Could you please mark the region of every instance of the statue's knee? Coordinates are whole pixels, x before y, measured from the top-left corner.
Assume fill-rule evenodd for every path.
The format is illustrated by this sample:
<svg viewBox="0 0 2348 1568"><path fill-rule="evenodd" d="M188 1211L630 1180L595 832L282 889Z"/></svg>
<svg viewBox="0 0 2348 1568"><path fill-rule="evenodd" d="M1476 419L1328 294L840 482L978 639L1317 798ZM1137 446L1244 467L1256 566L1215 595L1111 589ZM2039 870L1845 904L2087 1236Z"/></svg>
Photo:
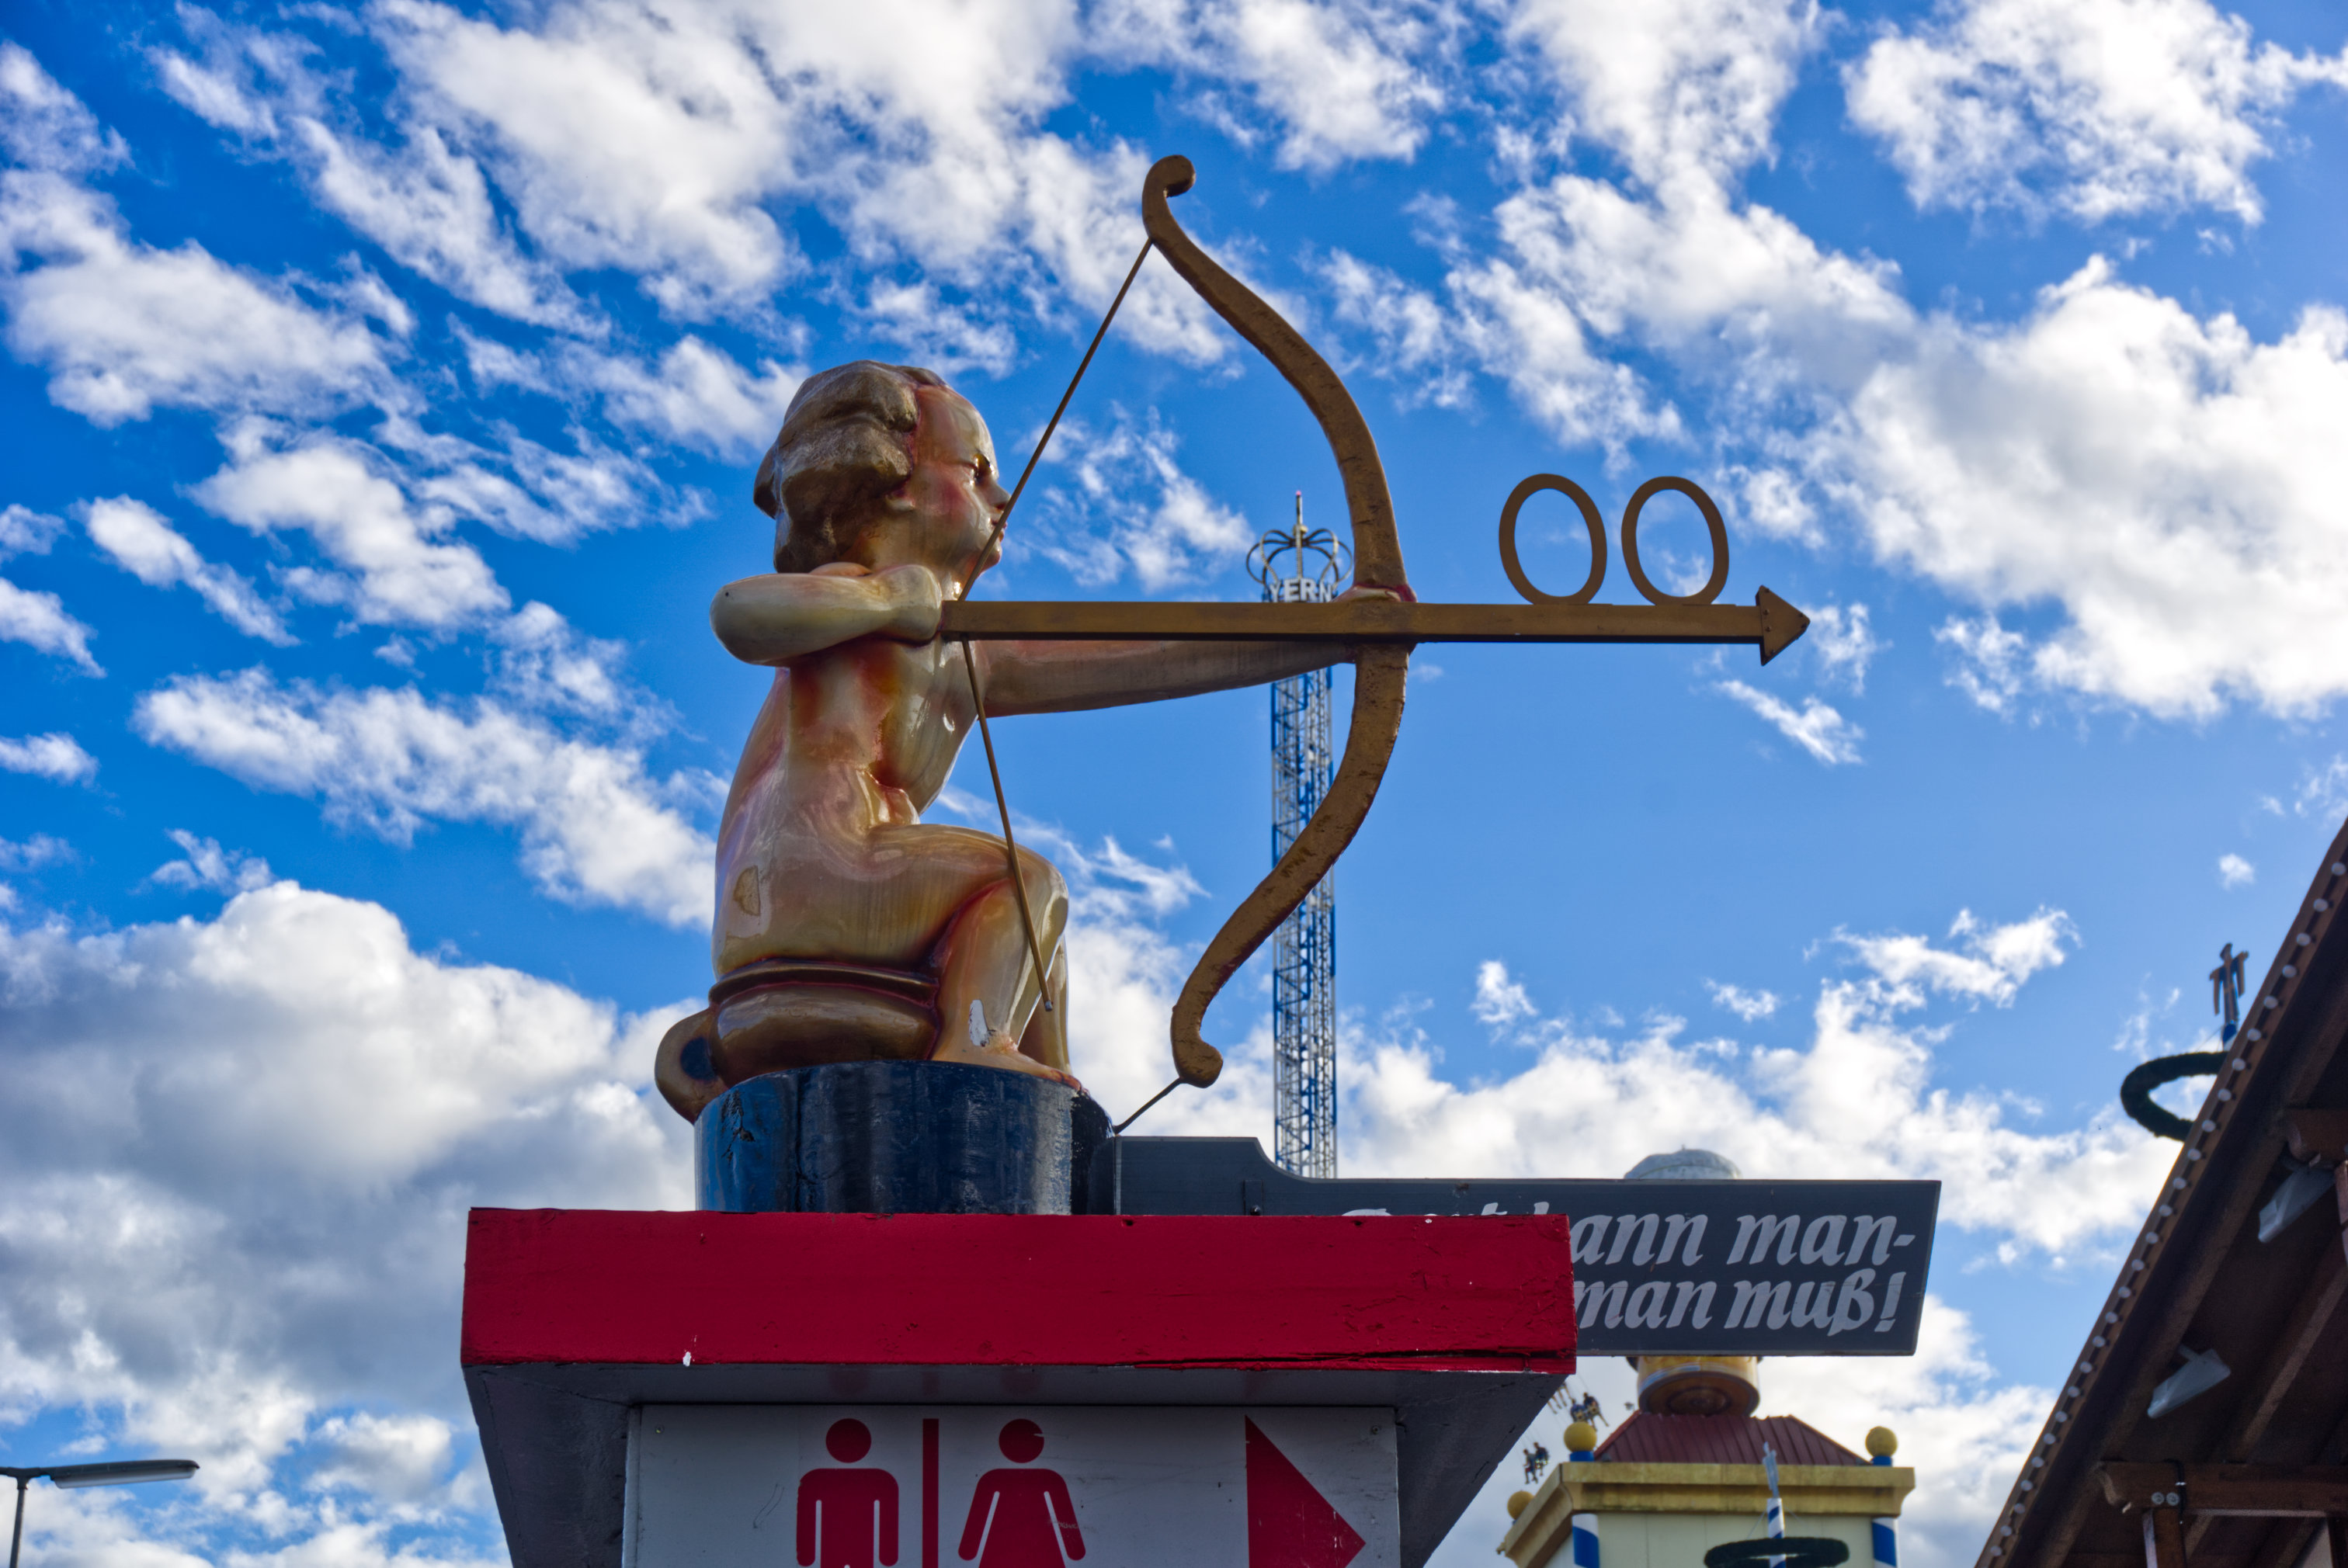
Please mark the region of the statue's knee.
<svg viewBox="0 0 2348 1568"><path fill-rule="evenodd" d="M1052 918L1058 918L1065 911L1068 899L1066 882L1056 865L1044 856L1023 846L1017 851L1022 877L1031 907L1039 919L1045 918L1047 907L1053 912Z"/></svg>

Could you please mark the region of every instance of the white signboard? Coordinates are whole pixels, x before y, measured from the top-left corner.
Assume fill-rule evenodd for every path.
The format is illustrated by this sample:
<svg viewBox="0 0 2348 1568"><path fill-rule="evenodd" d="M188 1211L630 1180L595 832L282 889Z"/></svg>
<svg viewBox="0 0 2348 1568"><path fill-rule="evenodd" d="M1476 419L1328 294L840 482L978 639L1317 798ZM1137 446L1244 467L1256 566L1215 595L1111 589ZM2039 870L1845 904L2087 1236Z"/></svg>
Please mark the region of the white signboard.
<svg viewBox="0 0 2348 1568"><path fill-rule="evenodd" d="M1076 1563L1106 1568L1398 1568L1395 1434L1391 1409L1349 1409L673 1405L641 1407L632 1422L623 1542L625 1568L1056 1568Z"/></svg>

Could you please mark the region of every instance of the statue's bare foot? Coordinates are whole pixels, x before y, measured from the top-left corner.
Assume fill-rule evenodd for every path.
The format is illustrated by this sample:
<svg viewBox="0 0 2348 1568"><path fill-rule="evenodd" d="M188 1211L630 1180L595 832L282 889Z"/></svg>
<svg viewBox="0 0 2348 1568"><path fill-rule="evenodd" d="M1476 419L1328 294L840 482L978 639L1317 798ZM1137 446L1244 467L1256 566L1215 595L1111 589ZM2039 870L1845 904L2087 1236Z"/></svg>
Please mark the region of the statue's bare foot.
<svg viewBox="0 0 2348 1568"><path fill-rule="evenodd" d="M1052 1068L1023 1053L1009 1034L995 1030L982 1044L948 1037L942 1040L928 1060L979 1066L1021 1072L1053 1080L1082 1092L1084 1088L1075 1076Z"/></svg>

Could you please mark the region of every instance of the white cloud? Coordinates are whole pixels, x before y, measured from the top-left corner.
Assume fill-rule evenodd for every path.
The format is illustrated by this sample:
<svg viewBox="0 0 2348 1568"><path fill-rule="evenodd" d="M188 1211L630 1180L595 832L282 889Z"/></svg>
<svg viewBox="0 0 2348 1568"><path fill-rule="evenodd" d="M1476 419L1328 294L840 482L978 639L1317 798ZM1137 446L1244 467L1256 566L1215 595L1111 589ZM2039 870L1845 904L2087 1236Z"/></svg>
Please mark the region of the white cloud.
<svg viewBox="0 0 2348 1568"><path fill-rule="evenodd" d="M379 448L396 450L405 463L404 480L421 503L482 523L505 535L556 545L572 544L590 532L656 524L683 528L701 516L704 503L694 493L675 494L664 486L643 458L604 445L574 424L571 429L572 451L558 450L503 429L499 452L458 437L427 432L409 420L386 418L375 433Z"/></svg>
<svg viewBox="0 0 2348 1568"><path fill-rule="evenodd" d="M754 376L725 352L689 333L670 348L654 369L628 359L577 354L573 363L590 383L602 389L605 411L615 422L653 431L675 442L727 458L755 457L772 440L802 376L768 358Z"/></svg>
<svg viewBox="0 0 2348 1568"><path fill-rule="evenodd" d="M89 651L88 642L95 631L66 610L59 596L52 592L22 589L5 578L0 578L0 640L22 643L40 652L68 661L88 675L98 676L105 673Z"/></svg>
<svg viewBox="0 0 2348 1568"><path fill-rule="evenodd" d="M414 507L380 456L361 443L323 435L288 440L285 433L259 421L233 425L224 436L232 462L191 491L206 508L258 534L291 528L306 533L340 572L298 568L284 572L285 583L308 599L345 605L362 623L439 627L460 625L506 608L509 598L478 552L469 544L442 542L455 522L455 508L446 504Z"/></svg>
<svg viewBox="0 0 2348 1568"><path fill-rule="evenodd" d="M1745 705L1826 766L1861 762L1858 745L1865 732L1816 696L1807 697L1798 711L1781 699L1738 681L1719 682L1716 689Z"/></svg>
<svg viewBox="0 0 2348 1568"><path fill-rule="evenodd" d="M548 269L524 257L503 231L479 164L452 150L438 128L417 127L396 152L339 136L317 119L299 118L293 122L296 148L319 202L380 245L396 261L462 298L513 319L576 330L592 327L593 316Z"/></svg>
<svg viewBox="0 0 2348 1568"><path fill-rule="evenodd" d="M98 766L97 760L85 751L70 734L58 732L14 739L0 735L0 770L26 774L63 783L86 782L95 776Z"/></svg>
<svg viewBox="0 0 2348 1568"><path fill-rule="evenodd" d="M1883 140L1917 205L2057 210L2084 221L2209 205L2256 223L2261 205L2247 169L2270 151L2266 134L2302 87L2320 79L2348 86L2348 57L2296 56L2271 43L2254 47L2249 24L2201 0L1959 0L1910 32L1889 28L1845 74L1854 123Z"/></svg>
<svg viewBox="0 0 2348 1568"><path fill-rule="evenodd" d="M1898 1523L1900 1559L1922 1568L1959 1568L1973 1561L2054 1399L2054 1390L2002 1378L1969 1315L1928 1296L1915 1355L1910 1358L1791 1358L1768 1360L1763 1370L1763 1414L1793 1413L1857 1449L1865 1432L1878 1424L1891 1427L1900 1441L1895 1463L1917 1468L1918 1486L1903 1504Z"/></svg>
<svg viewBox="0 0 2348 1568"><path fill-rule="evenodd" d="M1153 410L1139 421L1117 408L1106 430L1072 418L1062 425L1036 482L1043 491L1034 510L1022 509L1036 548L1087 585L1110 583L1130 569L1145 589L1156 592L1239 560L1260 533L1246 518L1219 503L1174 461L1178 440ZM1015 518L1011 534L1014 540L1022 529Z"/></svg>
<svg viewBox="0 0 2348 1568"><path fill-rule="evenodd" d="M619 642L582 636L561 614L541 602L532 601L494 629L490 635L499 651L494 689L532 711L637 722L665 715L665 705L649 693L626 687L620 671L625 650Z"/></svg>
<svg viewBox="0 0 2348 1568"><path fill-rule="evenodd" d="M2256 867L2240 855L2229 853L2220 856L2217 865L2218 874L2222 886L2230 889L2251 885L2256 879Z"/></svg>
<svg viewBox="0 0 2348 1568"><path fill-rule="evenodd" d="M300 169L316 202L380 245L399 264L464 299L514 319L576 330L593 330L597 322L551 270L522 254L497 214L483 171L430 124L408 128L396 149L341 132L329 124L329 85L313 67L314 46L299 35L230 25L210 11L191 5L179 7L180 26L201 48L201 59L161 47L148 54L166 91L191 111L260 149L288 159Z"/></svg>
<svg viewBox="0 0 2348 1568"><path fill-rule="evenodd" d="M422 1413L384 1416L363 1412L334 1417L314 1428L310 1440L332 1455L313 1475L314 1485L355 1490L367 1496L410 1503L423 1501L438 1490L453 1466L456 1430L446 1419Z"/></svg>
<svg viewBox="0 0 2348 1568"><path fill-rule="evenodd" d="M2010 1097L1935 1085L1936 1052L1953 1026L1917 1022L1911 1015L1936 1004L2012 1006L2030 977L2061 962L2075 932L2062 911L2043 911L1998 926L1964 912L1952 925L1952 948L1899 932L1835 940L1861 972L1821 984L1807 1046L1736 1055L1677 1043L1678 1020L1660 1019L1636 1038L1612 1040L1543 1016L1502 964L1479 964L1471 1014L1540 1052L1534 1065L1506 1078L1463 1086L1440 1075L1438 1050L1410 1023L1345 1027L1340 1038L1345 1170L1354 1174L1613 1175L1656 1150L1687 1145L1721 1151L1754 1177L1942 1180L1943 1222L1986 1233L2008 1263L2037 1253L2058 1264L2137 1222L2170 1155L2110 1111L2085 1128L2044 1132L2009 1124ZM1138 1104L1165 1081L1163 1020L1189 960L1086 868L1076 871L1074 1067L1113 1112ZM1207 1094L1177 1094L1151 1113L1153 1132L1262 1133L1272 1115L1268 1030L1232 1050L1225 1077ZM1051 835L1023 826L1022 839L1045 844Z"/></svg>
<svg viewBox="0 0 2348 1568"><path fill-rule="evenodd" d="M1471 1014L1480 1022L1493 1029L1507 1026L1535 1015L1536 1009L1523 984L1511 979L1505 964L1498 960L1486 960L1478 964L1474 999L1470 1006Z"/></svg>
<svg viewBox="0 0 2348 1568"><path fill-rule="evenodd" d="M301 35L235 27L201 5L187 4L176 7L176 18L190 38L201 46L201 60L161 46L149 50L147 56L167 95L209 123L254 142L265 142L282 133L281 108L294 114L315 115L322 107L327 84L312 67L323 51Z"/></svg>
<svg viewBox="0 0 2348 1568"><path fill-rule="evenodd" d="M2315 305L2273 343L2259 343L2230 315L2199 316L2091 262L2015 323L1914 311L1888 263L1827 251L1779 214L1735 198L1730 178L1766 148L1767 125L1816 21L1802 6L1710 4L1651 7L1550 6L1521 24L1550 52L1590 134L1622 152L1634 178L1622 185L1568 172L1509 196L1476 235L1447 215L1424 236L1449 265L1440 288L1427 290L1340 253L1322 268L1341 319L1375 340L1371 364L1412 388L1406 398L1465 403L1464 364L1503 380L1520 410L1566 443L1597 443L1619 458L1633 441L1684 442L1695 424L1620 360L1623 349L1656 353L1680 374L1679 395L1704 399L1704 427L1762 432L1728 438L1749 521L1766 532L1817 541L1818 501L1858 521L1874 552L1978 607L1939 633L1961 658L1950 679L1986 709L2012 714L2031 690L2067 692L2169 716L2206 717L2233 699L2301 715L2348 689L2348 624L2331 609L2348 595L2337 496L2348 488L2348 452L2324 434L2348 420L2348 313ZM1821 757L1853 754L1832 708L1759 710ZM2000 612L2045 606L2060 615L2044 635L2006 630ZM1714 49L1747 50L1752 57L1707 75ZM1858 675L1863 644L1851 638L1843 674Z"/></svg>
<svg viewBox="0 0 2348 1568"><path fill-rule="evenodd" d="M165 251L131 241L107 200L49 171L0 170L0 305L6 307L6 344L18 359L48 370L50 400L105 427L146 418L160 405L211 411L321 412L397 395L387 368L388 344L360 320L360 311L405 315L379 285L349 291L358 309L314 307L287 285L226 264L192 241Z"/></svg>
<svg viewBox="0 0 2348 1568"><path fill-rule="evenodd" d="M0 510L0 561L19 553L46 554L64 526L64 518L38 512L18 504L12 504Z"/></svg>
<svg viewBox="0 0 2348 1568"><path fill-rule="evenodd" d="M2003 1006L2011 1005L2022 984L2040 969L2058 966L2065 960L2065 942L2076 942L2076 931L2063 911L2041 909L2026 919L2002 926L1987 927L1968 910L1959 912L1949 935L1963 942L1964 952L1933 947L1929 938L1903 934L1855 938L1838 932L1838 938L1887 986L1912 998L1903 1005L1915 1005L1924 990Z"/></svg>
<svg viewBox="0 0 2348 1568"><path fill-rule="evenodd" d="M81 102L47 75L32 54L13 41L0 40L0 146L13 163L74 175L109 168L128 160L128 152L118 136L102 127Z"/></svg>
<svg viewBox="0 0 2348 1568"><path fill-rule="evenodd" d="M2028 639L2002 626L1993 615L1975 619L1952 617L1934 631L1935 640L1956 651L1961 661L1949 674L1949 683L1964 692L1980 707L2004 716L2014 711L2029 678Z"/></svg>
<svg viewBox="0 0 2348 1568"><path fill-rule="evenodd" d="M204 888L225 893L247 892L271 884L273 877L266 861L241 851L223 851L217 841L174 828L167 835L183 850L183 858L164 863L149 875L152 881L190 890Z"/></svg>
<svg viewBox="0 0 2348 1568"><path fill-rule="evenodd" d="M2113 1112L2084 1130L2040 1132L2009 1125L2003 1095L1933 1086L1935 1050L1949 1030L1910 1019L1937 999L2010 1004L2028 976L2057 961L2070 926L2061 912L2044 911L2005 927L1959 917L1960 951L1900 933L1839 942L1862 972L1821 984L1808 1045L1736 1057L1676 1042L1678 1020L1660 1020L1639 1037L1618 1040L1582 1033L1560 1020L1527 1017L1517 1025L1519 1040L1540 1051L1537 1063L1506 1079L1463 1087L1441 1078L1432 1048L1414 1030L1342 1040L1346 1168L1354 1173L1559 1174L1555 1151L1572 1150L1576 1173L1613 1174L1658 1149L1703 1146L1729 1156L1749 1177L1909 1177L1943 1181L1942 1222L1990 1233L2010 1257L2038 1250L2056 1258L2136 1221L2170 1157Z"/></svg>
<svg viewBox="0 0 2348 1568"><path fill-rule="evenodd" d="M2348 417L2348 313L2312 306L2279 341L2261 344L2230 315L2198 320L2176 302L2119 282L2100 258L2043 294L2034 313L2013 328L1978 327L1936 317L1910 351L1876 367L1819 443L1820 466L1849 486L1875 550L1988 609L2057 604L2065 624L2024 652L1993 620L1952 623L1940 635L1972 660L1973 674L1959 679L1982 705L2003 711L2027 681L2172 715L2210 715L2230 693L2283 712L2303 712L2348 689L2348 622L2335 610L2348 593L2348 526L2334 500L2348 488L2348 448L2330 436Z"/></svg>
<svg viewBox="0 0 2348 1568"><path fill-rule="evenodd" d="M259 670L223 679L183 676L139 699L133 723L149 743L170 747L261 788L321 798L332 820L356 824L402 844L427 819L486 822L520 829L523 866L547 893L572 902L633 907L676 927L700 926L709 919L714 845L682 809L706 802L716 783L705 776L652 779L638 751L562 736L541 720L483 698L464 710L429 701L415 689L320 692L306 685L283 686Z"/></svg>
<svg viewBox="0 0 2348 1568"><path fill-rule="evenodd" d="M506 429L499 453L461 437L427 431L412 420L394 415L377 425L374 449L345 442L343 450L384 469L394 466L388 450L401 455L400 477L419 503L427 523L437 529L453 518L477 520L500 533L550 544L571 544L592 531L639 526L654 519L681 527L699 515L697 500L667 495L643 459L609 448L573 426L573 451L561 452Z"/></svg>
<svg viewBox="0 0 2348 1568"><path fill-rule="evenodd" d="M1541 286L1563 295L1595 330L1609 336L1628 334L1698 358L1724 348L1733 363L1759 350L1801 352L1811 376L1827 377L1838 365L1868 364L1885 341L1908 332L1911 313L1894 292L1895 268L1824 251L1792 221L1765 206L1739 205L1708 174L1675 181L1651 200L1639 200L1605 182L1569 176L1509 198L1495 213L1499 236L1519 268Z"/></svg>
<svg viewBox="0 0 2348 1568"><path fill-rule="evenodd" d="M1913 334L1914 314L1895 292L1895 268L1825 251L1787 218L1763 206L1738 203L1710 169L1693 168L1643 196L1574 173L1516 192L1494 209L1488 237L1437 236L1448 266L1439 293L1417 288L1341 252L1323 269L1341 320L1372 333L1378 374L1416 379L1419 396L1446 405L1466 401L1463 361L1508 384L1520 410L1567 445L1599 444L1616 456L1632 440L1684 442L1683 415L1616 356L1625 347L1655 350L1745 407L1792 400L1797 419L1813 418L1819 386L1851 385ZM1759 484L1766 529L1797 537L1807 532L1807 504L1779 467Z"/></svg>
<svg viewBox="0 0 2348 1568"><path fill-rule="evenodd" d="M1334 252L1322 271L1339 321L1369 333L1377 346L1369 362L1375 373L1405 381L1404 403L1462 408L1473 401L1469 366L1478 367L1508 383L1525 414L1569 446L1598 442L1613 454L1633 438L1674 439L1683 435L1676 408L1661 405L1636 372L1608 358L1600 334L1578 310L1570 291L1549 286L1527 266L1508 259L1462 259L1446 277L1439 294L1341 251Z"/></svg>
<svg viewBox="0 0 2348 1568"><path fill-rule="evenodd" d="M722 0L681 0L654 15L610 0L568 0L500 26L426 0L395 0L370 12L369 26L401 86L391 127L363 130L382 111L306 64L314 47L298 36L233 26L191 6L180 16L202 59L160 50L153 56L168 90L214 123L295 159L323 201L422 275L518 319L562 323L572 308L560 272L621 269L674 315L731 318L771 337L792 333L770 302L807 264L777 216L811 206L848 237L850 261L827 266L840 292L866 296L869 325L969 364L1008 364L1018 319L1066 332L1107 302L1140 236L1132 201L1148 159L1122 142L1084 147L1038 127L1067 97L1066 73L1091 46L1056 0L974 10L932 0L887 0L880 8L745 7ZM1418 77L1395 50L1417 48L1427 28L1396 7L1295 11L1303 27L1248 6L1263 70L1337 68L1344 77L1281 84L1300 157L1317 163L1336 146L1406 150L1365 102L1400 111L1421 96ZM1196 362L1220 359L1230 343L1192 293L1155 269L1127 302L1123 336Z"/></svg>
<svg viewBox="0 0 2348 1568"><path fill-rule="evenodd" d="M1730 465L1726 471L1741 501L1739 520L1768 537L1816 544L1823 541L1818 524L1818 510L1799 477L1784 466Z"/></svg>
<svg viewBox="0 0 2348 1568"><path fill-rule="evenodd" d="M213 611L247 634L283 647L295 641L274 611L263 602L249 581L234 570L205 560L193 545L149 506L127 496L88 503L84 524L92 539L143 583L159 588L191 586Z"/></svg>
<svg viewBox="0 0 2348 1568"><path fill-rule="evenodd" d="M671 308L696 313L778 281L791 263L788 243L759 200L786 183L808 149L794 146L790 120L735 19L712 7L676 5L659 15L612 5L562 4L511 29L418 0L397 0L375 15L396 65L450 129L483 132L490 164L532 240L568 268L620 267L642 275L647 290ZM851 19L893 50L911 41L866 13ZM769 57L793 60L793 75L819 73L822 63L785 48Z"/></svg>
<svg viewBox="0 0 2348 1568"><path fill-rule="evenodd" d="M1704 983L1715 1004L1749 1024L1770 1016L1779 1008L1781 999L1773 992L1763 989L1746 989L1734 985L1707 979Z"/></svg>
<svg viewBox="0 0 2348 1568"><path fill-rule="evenodd" d="M24 842L13 842L0 837L0 871L15 872L37 869L43 866L71 860L75 857L71 846L64 841L49 835L36 833Z"/></svg>
<svg viewBox="0 0 2348 1568"><path fill-rule="evenodd" d="M2299 815L2332 820L2348 814L2348 756L2335 756L2332 762L2322 769L2310 768L2304 775L2294 804Z"/></svg>
<svg viewBox="0 0 2348 1568"><path fill-rule="evenodd" d="M1152 63L1170 67L1210 83L1231 82L1247 94L1258 114L1269 115L1281 128L1277 166L1323 172L1362 159L1409 159L1423 143L1446 95L1427 69L1447 65L1447 23L1426 7L1373 4L1313 4L1306 0L1125 0L1095 19L1088 43L1121 64ZM1204 97L1189 98L1185 105L1248 145L1260 138L1256 128L1210 85Z"/></svg>
<svg viewBox="0 0 2348 1568"><path fill-rule="evenodd" d="M1512 32L1537 44L1579 110L1575 128L1616 150L1641 181L1654 187L1690 172L1728 173L1744 168L1768 152L1777 108L1793 87L1798 63L1820 36L1821 13L1810 0L1663 0L1654 4L1619 6L1603 0L1527 0L1511 21Z"/></svg>
<svg viewBox="0 0 2348 1568"><path fill-rule="evenodd" d="M192 1456L206 1467L180 1505L206 1526L285 1542L286 1562L357 1563L392 1558L342 1550L401 1508L424 1563L465 1488L448 1489L469 1418L448 1346L455 1332L466 1205L685 1206L689 1198L682 1124L643 1093L661 1020L620 1020L607 1006L524 973L416 953L396 918L380 907L279 883L236 896L217 917L81 933L57 922L0 930L0 1035L10 1041L10 1068L57 1089L0 1104L0 1240L17 1265L0 1276L0 1407L13 1418L76 1406L113 1442ZM89 1561L180 1563L119 1539ZM44 1530L99 1531L46 1499Z"/></svg>
<svg viewBox="0 0 2348 1568"><path fill-rule="evenodd" d="M852 308L863 324L891 342L901 345L908 357L951 377L972 368L998 378L1009 373L1016 358L1019 340L1012 326L981 301L953 301L936 283L924 278L908 282L883 276L869 282Z"/></svg>
<svg viewBox="0 0 2348 1568"><path fill-rule="evenodd" d="M1871 630L1869 609L1865 604L1828 605L1809 611L1811 623L1805 639L1827 678L1845 682L1854 693L1863 692L1867 671L1874 657L1887 645Z"/></svg>

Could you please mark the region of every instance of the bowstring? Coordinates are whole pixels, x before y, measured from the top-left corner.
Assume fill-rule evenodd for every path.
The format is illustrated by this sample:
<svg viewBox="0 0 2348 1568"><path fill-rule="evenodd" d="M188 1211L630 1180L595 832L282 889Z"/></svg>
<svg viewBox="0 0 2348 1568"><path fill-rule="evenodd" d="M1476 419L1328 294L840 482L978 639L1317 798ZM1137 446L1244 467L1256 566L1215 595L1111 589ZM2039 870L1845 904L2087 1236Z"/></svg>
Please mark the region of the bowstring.
<svg viewBox="0 0 2348 1568"><path fill-rule="evenodd" d="M1050 993L1049 968L1043 955L1013 834L1012 823L970 639L960 639L968 682L985 753L1005 845L1007 865L1031 958L1037 972L1040 1001L1045 1013L1056 1013ZM1117 312L1154 243L1147 237L1026 463L987 540L973 559L973 577L1003 539L1009 519Z"/></svg>

